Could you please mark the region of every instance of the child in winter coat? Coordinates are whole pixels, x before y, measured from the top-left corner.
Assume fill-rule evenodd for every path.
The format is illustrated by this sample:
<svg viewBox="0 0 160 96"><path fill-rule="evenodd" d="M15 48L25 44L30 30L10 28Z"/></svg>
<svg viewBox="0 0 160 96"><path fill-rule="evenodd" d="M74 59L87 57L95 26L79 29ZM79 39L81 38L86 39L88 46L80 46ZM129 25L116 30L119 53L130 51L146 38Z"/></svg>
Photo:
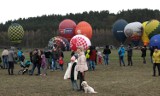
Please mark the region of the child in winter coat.
<svg viewBox="0 0 160 96"><path fill-rule="evenodd" d="M42 72L43 73L39 75L46 76L46 72L47 66L46 58L44 52L42 50L41 61Z"/></svg>
<svg viewBox="0 0 160 96"><path fill-rule="evenodd" d="M61 70L63 71L63 63L64 65L63 57L60 56L58 62Z"/></svg>
<svg viewBox="0 0 160 96"><path fill-rule="evenodd" d="M98 64L102 64L102 52L100 51L99 50L97 54L98 56Z"/></svg>
<svg viewBox="0 0 160 96"><path fill-rule="evenodd" d="M77 61L75 56L73 56L71 57L71 61L72 62L68 63L68 65L65 75L64 74L64 79L70 79L71 81L73 90L78 90L77 80L78 72L76 70Z"/></svg>

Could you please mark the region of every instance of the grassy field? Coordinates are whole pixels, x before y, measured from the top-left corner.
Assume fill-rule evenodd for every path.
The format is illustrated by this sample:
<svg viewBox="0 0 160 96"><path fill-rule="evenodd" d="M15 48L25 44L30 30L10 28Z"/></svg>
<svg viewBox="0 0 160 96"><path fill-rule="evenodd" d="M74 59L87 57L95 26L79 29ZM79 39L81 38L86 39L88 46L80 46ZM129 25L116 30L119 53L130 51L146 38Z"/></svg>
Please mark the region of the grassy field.
<svg viewBox="0 0 160 96"><path fill-rule="evenodd" d="M47 70L48 75L45 77L38 76L32 75L34 76L24 75L17 75L18 70L20 69L20 65L15 65L15 69L14 71L15 75L9 75L7 74L7 70L1 69L0 70L0 96L83 96L81 95L90 96L160 96L160 77L152 77L152 65L150 62L149 51L147 54L147 64L143 64L142 62L141 53L139 50L134 50L133 62L133 66L132 67L130 66L120 67L117 55L117 50L112 50L112 54L110 56L110 63L108 66L102 65L97 65L95 71L87 71L86 74L86 78L85 78L89 85L93 87L98 93L96 94L86 94L83 92L72 91L71 84L70 80L64 80L63 78L65 71L61 71L59 70L52 72L49 70ZM65 52L65 61L69 63L70 52ZM126 64L127 64L126 55L125 57ZM64 66L65 70L66 68L66 64ZM35 71L35 75L37 73L36 69ZM26 55L28 54L27 52Z"/></svg>

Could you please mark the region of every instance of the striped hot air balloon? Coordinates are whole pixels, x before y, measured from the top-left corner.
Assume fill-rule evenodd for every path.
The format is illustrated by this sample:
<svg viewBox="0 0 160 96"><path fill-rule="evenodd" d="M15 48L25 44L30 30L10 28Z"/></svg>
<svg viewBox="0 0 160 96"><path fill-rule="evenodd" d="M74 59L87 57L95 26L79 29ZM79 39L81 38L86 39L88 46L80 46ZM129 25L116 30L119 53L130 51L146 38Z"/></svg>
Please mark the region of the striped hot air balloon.
<svg viewBox="0 0 160 96"><path fill-rule="evenodd" d="M149 39L155 35L160 34L160 22L157 20L151 20L149 21L148 21L145 27L145 31L147 35L149 38Z"/></svg>
<svg viewBox="0 0 160 96"><path fill-rule="evenodd" d="M142 23L143 29L144 29L142 35L142 41L145 46L147 46L149 43L149 38L146 33L145 31L145 27L148 22L149 21L146 21Z"/></svg>

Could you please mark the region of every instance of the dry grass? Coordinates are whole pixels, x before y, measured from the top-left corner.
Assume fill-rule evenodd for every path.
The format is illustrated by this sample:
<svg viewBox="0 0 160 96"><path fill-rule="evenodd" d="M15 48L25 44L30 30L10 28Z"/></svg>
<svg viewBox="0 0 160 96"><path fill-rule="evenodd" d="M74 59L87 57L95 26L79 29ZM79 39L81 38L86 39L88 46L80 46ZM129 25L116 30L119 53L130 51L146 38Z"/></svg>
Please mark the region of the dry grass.
<svg viewBox="0 0 160 96"><path fill-rule="evenodd" d="M110 57L110 63L108 66L102 65L97 65L95 71L90 71L86 72L86 78L85 78L89 85L93 87L98 93L99 94L92 94L91 96L159 96L160 94L160 77L152 77L152 65L149 60L149 52L147 55L147 64L142 64L142 60L141 55L139 50L134 51L134 56L133 60L134 64L131 68L131 66L120 67L118 61L117 54L117 50L112 50L112 53ZM7 70L4 70L0 69L0 76L1 74L0 81L0 96L83 96L81 95L90 96L90 95L91 94L86 94L82 92L73 91L71 87L71 83L70 80L63 80L63 76L65 71L60 71L60 70L52 72L51 73L48 69L48 75L45 77L38 76L20 75L16 75L10 76L7 74ZM69 60L70 54L69 52L65 52L66 62ZM21 66L15 65L16 69L15 67L14 73L17 74L18 71L20 67ZM66 70L66 66L65 64L65 68ZM35 73L37 72L35 69Z"/></svg>

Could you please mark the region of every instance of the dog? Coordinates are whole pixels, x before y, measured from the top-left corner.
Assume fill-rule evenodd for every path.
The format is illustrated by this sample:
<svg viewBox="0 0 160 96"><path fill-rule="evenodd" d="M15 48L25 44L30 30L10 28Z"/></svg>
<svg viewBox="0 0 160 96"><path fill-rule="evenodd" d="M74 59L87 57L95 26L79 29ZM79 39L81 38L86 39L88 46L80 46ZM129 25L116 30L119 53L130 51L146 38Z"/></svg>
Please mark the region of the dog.
<svg viewBox="0 0 160 96"><path fill-rule="evenodd" d="M94 90L91 86L88 85L86 81L83 81L81 84L81 85L84 89L84 92L87 93L99 93L95 91Z"/></svg>

